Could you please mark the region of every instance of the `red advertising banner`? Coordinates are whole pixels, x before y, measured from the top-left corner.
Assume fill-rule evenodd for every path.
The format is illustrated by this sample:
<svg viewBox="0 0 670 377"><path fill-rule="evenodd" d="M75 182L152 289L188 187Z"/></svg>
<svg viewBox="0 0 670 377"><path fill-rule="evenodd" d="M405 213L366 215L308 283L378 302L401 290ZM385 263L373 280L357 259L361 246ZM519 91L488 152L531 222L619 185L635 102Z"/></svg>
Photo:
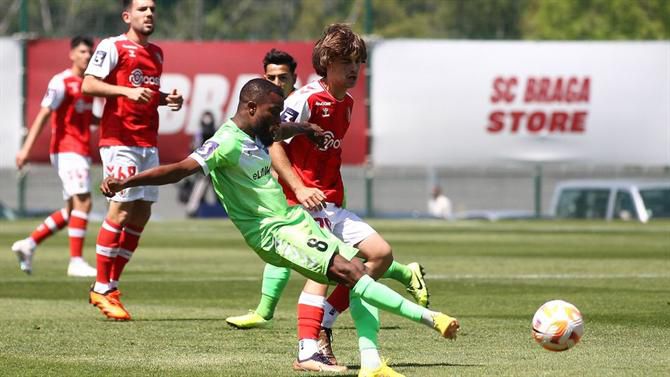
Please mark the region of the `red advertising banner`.
<svg viewBox="0 0 670 377"><path fill-rule="evenodd" d="M219 125L233 114L237 106L239 89L250 79L259 76L263 73L262 59L271 48L281 49L291 54L298 62L298 84L302 85L317 78L311 65L311 53L314 42L206 42L156 41L163 50L165 58L164 70L161 79L161 89L166 92L176 88L185 98L184 107L178 112L172 112L162 107L160 111L159 145L161 162L166 163L179 161L191 152L194 134L198 131L201 117L206 112L211 112ZM29 42L28 53L27 117L29 125L39 110L41 100L52 76L71 66L68 58L69 39L41 40ZM356 102L350 128L344 140L343 155L344 164L359 165L364 163L367 152L367 110L365 106L366 82L365 72L363 67L356 86L350 92ZM31 161L49 162L48 156L50 132L44 130L31 154ZM98 146L98 132L92 132L92 147ZM94 160L99 162L99 155L94 151Z"/></svg>

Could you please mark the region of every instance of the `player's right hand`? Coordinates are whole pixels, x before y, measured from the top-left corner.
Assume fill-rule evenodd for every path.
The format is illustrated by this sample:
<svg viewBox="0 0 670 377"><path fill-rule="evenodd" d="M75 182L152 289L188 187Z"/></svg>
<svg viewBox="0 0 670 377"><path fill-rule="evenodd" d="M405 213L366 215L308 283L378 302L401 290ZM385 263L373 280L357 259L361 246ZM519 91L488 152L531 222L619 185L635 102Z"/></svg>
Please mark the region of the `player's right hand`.
<svg viewBox="0 0 670 377"><path fill-rule="evenodd" d="M326 198L325 194L320 190L316 188L307 187L303 187L295 190L296 197L301 205L305 208L310 211L319 211L325 208L325 203L324 201Z"/></svg>
<svg viewBox="0 0 670 377"><path fill-rule="evenodd" d="M118 192L123 190L124 188L120 180L111 176L106 177L100 185L100 192L107 197L112 197Z"/></svg>
<svg viewBox="0 0 670 377"><path fill-rule="evenodd" d="M21 170L25 165L27 161L28 154L24 151L22 150L17 153L15 160L16 165L19 170Z"/></svg>
<svg viewBox="0 0 670 377"><path fill-rule="evenodd" d="M142 87L136 88L128 88L127 90L126 97L132 101L143 104L149 102L154 94L155 93L151 89Z"/></svg>

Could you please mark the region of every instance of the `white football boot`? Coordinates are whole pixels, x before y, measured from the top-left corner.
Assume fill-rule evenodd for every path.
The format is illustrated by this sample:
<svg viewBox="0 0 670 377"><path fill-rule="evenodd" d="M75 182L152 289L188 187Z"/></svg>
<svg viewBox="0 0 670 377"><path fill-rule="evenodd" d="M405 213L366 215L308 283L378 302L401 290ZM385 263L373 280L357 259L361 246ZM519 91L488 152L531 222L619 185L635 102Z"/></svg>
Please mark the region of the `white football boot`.
<svg viewBox="0 0 670 377"><path fill-rule="evenodd" d="M34 255L35 247L34 243L31 239L27 238L25 239L19 240L13 243L11 249L15 254L19 262L19 266L21 270L27 274L32 274L32 260Z"/></svg>
<svg viewBox="0 0 670 377"><path fill-rule="evenodd" d="M97 274L97 270L93 267L88 264L84 259L79 257L80 258L72 258L69 263L67 271L67 275L71 277L95 277Z"/></svg>

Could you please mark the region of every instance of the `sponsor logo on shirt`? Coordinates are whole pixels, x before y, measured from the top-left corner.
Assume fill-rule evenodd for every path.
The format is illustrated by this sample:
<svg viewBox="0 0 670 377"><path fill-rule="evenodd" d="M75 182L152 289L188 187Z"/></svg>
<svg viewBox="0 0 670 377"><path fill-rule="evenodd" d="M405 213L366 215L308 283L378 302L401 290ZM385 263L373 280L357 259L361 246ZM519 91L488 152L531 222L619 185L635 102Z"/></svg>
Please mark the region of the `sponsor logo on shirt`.
<svg viewBox="0 0 670 377"><path fill-rule="evenodd" d="M128 50L129 57L133 58L137 57L136 56L135 50L138 48L136 46L132 45L123 44L122 47Z"/></svg>
<svg viewBox="0 0 670 377"><path fill-rule="evenodd" d="M257 180L269 174L271 170L269 165L260 169L256 172L253 175L253 179L256 180Z"/></svg>
<svg viewBox="0 0 670 377"><path fill-rule="evenodd" d="M107 54L105 51L97 50L93 58L93 64L97 65L98 66L102 66L102 65Z"/></svg>
<svg viewBox="0 0 670 377"><path fill-rule="evenodd" d="M297 118L299 114L297 111L291 108L287 107L288 108L285 108L281 115L281 120L284 122L294 122Z"/></svg>
<svg viewBox="0 0 670 377"><path fill-rule="evenodd" d="M218 148L219 144L213 141L209 140L208 140L194 152L204 159L206 159L210 157L214 151Z"/></svg>
<svg viewBox="0 0 670 377"><path fill-rule="evenodd" d="M129 77L129 81L132 85L139 88L142 84L146 84L151 85L160 86L160 77L152 76L145 76L141 69L137 68L131 72Z"/></svg>
<svg viewBox="0 0 670 377"><path fill-rule="evenodd" d="M80 114L86 111L91 111L93 106L92 103L87 103L84 99L80 98L75 102L74 107L75 111Z"/></svg>
<svg viewBox="0 0 670 377"><path fill-rule="evenodd" d="M332 102L324 101L317 101L316 103L315 101L315 106L331 106L332 104Z"/></svg>
<svg viewBox="0 0 670 377"><path fill-rule="evenodd" d="M73 94L77 94L79 91L80 83L76 82L71 82L67 84L68 87Z"/></svg>
<svg viewBox="0 0 670 377"><path fill-rule="evenodd" d="M323 146L318 149L321 151L326 151L329 149L340 149L341 145L341 140L336 138L334 134L330 131L325 131L324 134L324 141Z"/></svg>

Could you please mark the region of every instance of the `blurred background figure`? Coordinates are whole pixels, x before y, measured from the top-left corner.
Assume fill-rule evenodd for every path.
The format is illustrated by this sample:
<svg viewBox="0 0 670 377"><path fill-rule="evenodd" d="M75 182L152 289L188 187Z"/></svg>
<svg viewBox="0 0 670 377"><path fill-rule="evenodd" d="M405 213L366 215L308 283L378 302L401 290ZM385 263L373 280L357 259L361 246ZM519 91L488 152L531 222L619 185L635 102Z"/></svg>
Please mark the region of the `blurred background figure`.
<svg viewBox="0 0 670 377"><path fill-rule="evenodd" d="M210 111L204 111L200 118L200 125L198 129L198 132L194 135L192 148L195 149L199 148L203 142L212 137L216 131L216 121L212 112Z"/></svg>
<svg viewBox="0 0 670 377"><path fill-rule="evenodd" d="M35 118L23 145L16 157L16 167L20 170L25 166L38 137L51 118L51 140L49 150L51 162L62 182L62 189L65 206L53 212L27 237L13 243L11 250L18 256L20 269L28 274L32 273L32 261L37 245L67 226L70 246L70 260L67 271L67 276L82 277L96 276L96 269L90 266L82 257L88 219L92 204L90 192L90 172L91 165L90 126L100 121L92 114L93 98L82 94L81 89L84 72L91 58L93 49L93 39L85 36L76 36L70 40L69 58L72 63L70 68L60 72L52 77L42 100L40 110Z"/></svg>
<svg viewBox="0 0 670 377"><path fill-rule="evenodd" d="M179 188L178 198L180 202L186 204L186 214L190 217L221 217L226 215L225 211L216 199L209 176L200 175L202 176L192 176L183 180ZM201 116L198 131L194 135L192 149L198 149L204 142L212 137L216 132L217 128L217 121L211 111L204 111Z"/></svg>
<svg viewBox="0 0 670 377"><path fill-rule="evenodd" d="M430 199L428 201L428 211L431 216L437 218L448 219L452 219L452 206L451 201L442 191L440 186L437 185L433 187Z"/></svg>

